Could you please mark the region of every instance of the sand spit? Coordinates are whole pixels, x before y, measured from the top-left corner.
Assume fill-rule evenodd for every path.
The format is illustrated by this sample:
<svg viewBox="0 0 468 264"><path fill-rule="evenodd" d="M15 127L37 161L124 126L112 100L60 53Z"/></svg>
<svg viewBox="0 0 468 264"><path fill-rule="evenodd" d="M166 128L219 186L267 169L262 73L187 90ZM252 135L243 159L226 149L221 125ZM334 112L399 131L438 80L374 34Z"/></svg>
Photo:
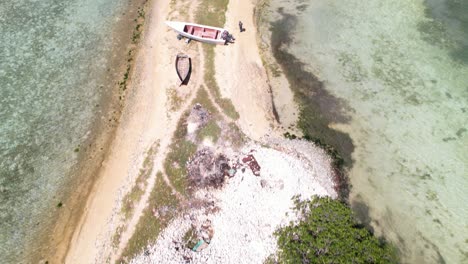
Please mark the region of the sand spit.
<svg viewBox="0 0 468 264"><path fill-rule="evenodd" d="M230 165L241 164L234 177L226 177L220 189L204 188L196 190L188 199L205 201L204 206L181 208L181 212L160 235L155 244L149 245L147 250L132 260L133 263L183 263L185 257L196 263L259 263L276 250L276 240L272 233L280 226L294 219L291 209L293 196L299 194L304 196L321 195L337 196L334 187L331 160L324 151L311 143L299 140L287 140L282 137L283 131L274 116L268 77L260 59L253 19L254 3L250 0L231 0L228 7L226 27L235 32L237 19L242 19L246 32L236 33L236 44L216 47L215 51L216 79L219 84L223 97L230 98L241 116L235 121L228 118L216 107L219 114L215 119L221 130L220 138L217 143L206 139L201 143L197 141L196 132L202 125L189 118L187 125L188 139L198 144L198 150L205 148L216 157L223 155L229 160ZM163 164L180 117L185 110L194 106L190 103L204 82L204 57L200 43L177 41L176 35L162 23L172 8L169 0L151 1L144 35L137 58L133 80L135 89L131 89L111 153L104 163L97 182L88 201L85 215L81 218L79 228L75 231L65 263L112 263L118 259L135 229L142 212L147 206L151 190L155 184L158 171L164 172ZM133 216L125 224L121 220L120 210L123 197L132 186L139 172L146 151L155 141L160 142L158 152L154 157L152 172L148 177L147 188L135 207ZM208 219L213 232L210 236L211 243L202 252L192 252L190 248L182 245L182 238L192 226L201 227ZM174 86L178 81L174 70L173 57L181 51L189 54L195 66L188 86L180 88ZM231 123L240 128L239 134L246 134L248 143L238 151L226 138L230 131ZM242 164L242 158L251 153L260 166L260 176L255 176L247 164ZM117 246L112 244L112 237L122 223L126 227ZM181 91L179 108L172 106L170 90ZM190 17L198 2L188 2ZM213 116L206 114L207 120ZM198 161L191 156L191 161Z"/></svg>
<svg viewBox="0 0 468 264"><path fill-rule="evenodd" d="M203 189L196 192L194 198L207 200L216 210L199 209L186 211L176 219L163 231L155 244L148 247L145 252L133 259L131 263L183 263L187 261L191 263L262 263L268 256L276 251L276 239L272 233L282 225L287 224L296 217L291 209L293 205L291 198L296 194L306 198L315 195L324 196L328 195L336 198L337 195L333 188L331 164L329 159L324 152L307 142L298 140L283 140L280 147L280 140L271 140L276 142L278 150L261 146L257 144L250 144L243 148L238 157L244 157L250 153L254 156L261 167L260 177L254 176L250 169L238 170L234 177L228 179L224 187L218 190L214 189ZM184 236L191 226L200 226L207 221L212 223L213 236L208 246L199 252L193 251L185 246Z"/></svg>

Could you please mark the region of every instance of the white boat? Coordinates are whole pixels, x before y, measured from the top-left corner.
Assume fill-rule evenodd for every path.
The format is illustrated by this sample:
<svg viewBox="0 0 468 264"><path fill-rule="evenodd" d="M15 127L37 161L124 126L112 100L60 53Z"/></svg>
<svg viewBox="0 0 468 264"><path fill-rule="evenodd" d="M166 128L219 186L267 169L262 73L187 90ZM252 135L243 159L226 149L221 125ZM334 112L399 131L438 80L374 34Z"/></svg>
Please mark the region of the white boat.
<svg viewBox="0 0 468 264"><path fill-rule="evenodd" d="M166 21L166 24L182 36L191 39L202 42L213 44L227 44L227 42L233 43L234 38L230 35L228 31L222 28L208 26L185 22L170 21Z"/></svg>

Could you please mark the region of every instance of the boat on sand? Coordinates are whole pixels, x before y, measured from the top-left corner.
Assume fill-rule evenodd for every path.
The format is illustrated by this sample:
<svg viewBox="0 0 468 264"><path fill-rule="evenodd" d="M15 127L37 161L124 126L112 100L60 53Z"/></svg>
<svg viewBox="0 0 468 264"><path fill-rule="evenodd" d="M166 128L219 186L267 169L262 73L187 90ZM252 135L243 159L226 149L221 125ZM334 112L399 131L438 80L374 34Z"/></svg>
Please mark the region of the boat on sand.
<svg viewBox="0 0 468 264"><path fill-rule="evenodd" d="M215 44L224 44L231 43L235 40L233 36L226 30L222 28L215 27L185 22L169 21L165 23L180 35L187 38L206 43Z"/></svg>
<svg viewBox="0 0 468 264"><path fill-rule="evenodd" d="M191 59L188 55L182 54L178 54L176 57L175 65L178 76L181 82L180 85L186 85L188 82L190 78L191 70Z"/></svg>

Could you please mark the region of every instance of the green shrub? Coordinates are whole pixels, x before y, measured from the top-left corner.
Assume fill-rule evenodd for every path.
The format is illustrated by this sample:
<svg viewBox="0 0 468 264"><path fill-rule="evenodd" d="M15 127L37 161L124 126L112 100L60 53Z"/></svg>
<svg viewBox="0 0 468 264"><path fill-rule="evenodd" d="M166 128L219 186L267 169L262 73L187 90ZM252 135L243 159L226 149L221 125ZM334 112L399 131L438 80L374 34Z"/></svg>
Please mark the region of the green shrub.
<svg viewBox="0 0 468 264"><path fill-rule="evenodd" d="M295 197L295 209L300 215L300 221L279 229L275 233L278 239L278 246L279 250L276 257L280 263L392 263L397 263L398 260L395 249L389 244L374 237L372 233L357 223L350 208L340 201L329 198L321 197L313 197L312 200L300 200L299 197Z"/></svg>

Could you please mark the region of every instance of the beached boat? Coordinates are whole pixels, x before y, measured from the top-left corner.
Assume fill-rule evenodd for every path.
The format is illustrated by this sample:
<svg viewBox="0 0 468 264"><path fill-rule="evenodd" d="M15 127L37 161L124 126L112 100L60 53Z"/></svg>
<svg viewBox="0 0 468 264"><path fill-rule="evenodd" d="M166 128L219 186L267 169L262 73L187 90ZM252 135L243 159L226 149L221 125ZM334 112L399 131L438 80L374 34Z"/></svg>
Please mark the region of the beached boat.
<svg viewBox="0 0 468 264"><path fill-rule="evenodd" d="M191 58L188 56L184 54L178 54L176 57L175 65L178 76L181 82L181 84L179 85L187 84L189 80L191 72Z"/></svg>
<svg viewBox="0 0 468 264"><path fill-rule="evenodd" d="M191 23L186 22L166 21L166 24L179 34L184 37L202 42L213 44L227 44L228 42L233 43L234 39L230 33L226 30L222 28L208 26Z"/></svg>

